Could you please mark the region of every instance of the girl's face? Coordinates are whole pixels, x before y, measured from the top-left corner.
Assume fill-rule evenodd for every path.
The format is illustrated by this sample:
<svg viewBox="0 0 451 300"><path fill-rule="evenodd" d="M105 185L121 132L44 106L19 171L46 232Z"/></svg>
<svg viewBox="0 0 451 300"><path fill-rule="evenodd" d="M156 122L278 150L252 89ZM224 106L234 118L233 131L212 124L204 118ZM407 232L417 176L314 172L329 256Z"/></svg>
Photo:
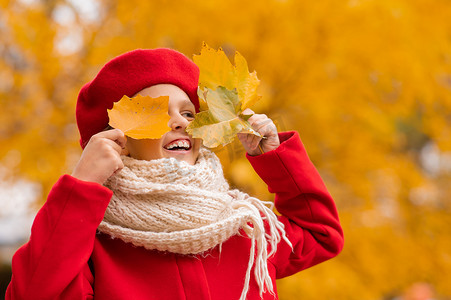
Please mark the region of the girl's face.
<svg viewBox="0 0 451 300"><path fill-rule="evenodd" d="M176 86L171 84L159 84L144 89L137 93L143 96L149 96L153 98L164 96L169 96L169 109L168 113L170 117L169 126L172 130L166 133L159 139L135 139L127 137L126 149L131 157L142 160L149 160L163 158L168 158L172 157L178 160L187 162L193 165L196 161L198 156L201 143L201 139L194 139L185 132L185 128L194 118L195 112L195 108L187 95L183 90Z"/></svg>

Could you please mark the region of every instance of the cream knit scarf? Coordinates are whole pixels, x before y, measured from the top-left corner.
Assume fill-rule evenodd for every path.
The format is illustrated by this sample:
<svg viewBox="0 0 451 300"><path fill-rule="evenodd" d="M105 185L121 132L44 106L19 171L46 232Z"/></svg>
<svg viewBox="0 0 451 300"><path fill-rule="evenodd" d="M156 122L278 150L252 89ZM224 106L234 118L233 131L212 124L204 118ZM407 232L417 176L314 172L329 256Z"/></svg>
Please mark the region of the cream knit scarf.
<svg viewBox="0 0 451 300"><path fill-rule="evenodd" d="M218 158L209 150L201 149L196 165L190 165L172 158L164 158L150 161L138 160L124 156L122 157L125 167L106 182L105 186L113 190L114 194L106 211L98 230L111 236L142 247L181 254L198 254L220 245L242 229L251 240L250 256L243 289L240 299L245 299L248 290L251 270L254 265L254 274L261 296L266 289L273 294L273 285L267 269L267 258L274 254L282 238L291 245L286 237L283 224L278 221L272 210L272 202L263 202L237 190L230 190ZM269 232L265 232L264 221L269 224ZM271 252L266 251L269 245Z"/></svg>

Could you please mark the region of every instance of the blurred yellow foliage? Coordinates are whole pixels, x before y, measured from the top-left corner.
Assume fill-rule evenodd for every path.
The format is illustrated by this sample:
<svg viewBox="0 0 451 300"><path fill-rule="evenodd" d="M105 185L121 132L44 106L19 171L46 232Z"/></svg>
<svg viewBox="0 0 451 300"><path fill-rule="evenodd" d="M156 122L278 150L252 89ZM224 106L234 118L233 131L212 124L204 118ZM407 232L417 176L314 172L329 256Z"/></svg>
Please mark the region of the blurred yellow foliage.
<svg viewBox="0 0 451 300"><path fill-rule="evenodd" d="M92 79L101 66L114 56L136 48L172 47L190 56L199 53L204 40L214 48L222 47L229 57L237 50L246 58L251 70L257 70L261 83L259 93L264 97L253 107L256 112L265 113L274 119L281 130L298 130L309 153L337 202L345 233L345 248L338 258L278 282L280 299L388 299L414 282L423 281L433 284L439 297L451 296L451 130L451 7L447 0L396 0L298 1L292 0L228 1L152 1L0 0L0 163L16 174L42 184L46 193L61 174L71 171L81 152L75 123L74 110L77 94L82 84ZM271 199L263 183L245 164L241 145L234 143L218 151L232 184L265 200Z"/></svg>

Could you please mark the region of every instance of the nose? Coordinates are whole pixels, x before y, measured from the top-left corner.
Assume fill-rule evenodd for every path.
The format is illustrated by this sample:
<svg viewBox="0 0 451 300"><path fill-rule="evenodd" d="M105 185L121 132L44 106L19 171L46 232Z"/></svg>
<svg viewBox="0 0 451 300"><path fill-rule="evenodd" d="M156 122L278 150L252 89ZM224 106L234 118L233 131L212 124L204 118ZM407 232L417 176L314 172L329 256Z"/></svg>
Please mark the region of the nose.
<svg viewBox="0 0 451 300"><path fill-rule="evenodd" d="M178 130L182 130L184 131L189 122L186 118L179 114L174 114L173 116L172 114L168 124L171 129L175 131Z"/></svg>

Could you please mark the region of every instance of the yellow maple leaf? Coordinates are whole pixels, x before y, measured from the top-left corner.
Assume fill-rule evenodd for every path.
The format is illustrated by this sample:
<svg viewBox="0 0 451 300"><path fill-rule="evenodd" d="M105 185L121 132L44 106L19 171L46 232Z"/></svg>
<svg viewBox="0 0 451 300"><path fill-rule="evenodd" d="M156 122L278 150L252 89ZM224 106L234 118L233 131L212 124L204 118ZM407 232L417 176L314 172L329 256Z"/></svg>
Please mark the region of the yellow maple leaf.
<svg viewBox="0 0 451 300"><path fill-rule="evenodd" d="M200 92L204 92L206 88L213 90L220 86L224 87L229 90L236 89L241 103L240 111L242 111L251 106L261 98L257 94L257 88L260 82L255 71L249 74L247 62L243 56L237 51L234 58L235 64L233 66L221 48L217 50L211 48L204 42L200 55L194 55L193 60L200 69L199 84ZM201 110L206 110L205 106L201 101Z"/></svg>
<svg viewBox="0 0 451 300"><path fill-rule="evenodd" d="M260 99L256 91L260 81L258 80L255 70L253 73L249 73L247 62L242 55L237 52L235 54L235 66L231 63L221 48L217 51L209 47L204 42L200 55L195 55L193 59L200 69L199 86L198 93L200 105L200 112L196 115L194 120L187 126L186 131L195 138L202 138L204 146L211 148L227 144L233 141L237 133L247 133L262 137L259 133L253 130L248 121L250 115L243 115L243 111L253 105L256 101Z"/></svg>
<svg viewBox="0 0 451 300"><path fill-rule="evenodd" d="M126 136L137 139L159 139L167 132L171 130L168 124L170 117L168 114L168 110L169 96L163 96L155 98L147 96L138 95L138 96L131 98L123 96L120 101L116 102L111 110L108 110L108 115L110 120L109 125L122 130Z"/></svg>
<svg viewBox="0 0 451 300"><path fill-rule="evenodd" d="M214 91L207 88L203 95L208 106L208 110L202 111L196 114L195 119L187 126L186 131L195 138L201 138L203 141L203 145L209 148L214 148L221 145L225 145L232 142L238 132L252 134L261 137L259 133L253 130L251 126L247 120L251 115L243 115L240 109L241 104L236 89L229 90L221 86Z"/></svg>

